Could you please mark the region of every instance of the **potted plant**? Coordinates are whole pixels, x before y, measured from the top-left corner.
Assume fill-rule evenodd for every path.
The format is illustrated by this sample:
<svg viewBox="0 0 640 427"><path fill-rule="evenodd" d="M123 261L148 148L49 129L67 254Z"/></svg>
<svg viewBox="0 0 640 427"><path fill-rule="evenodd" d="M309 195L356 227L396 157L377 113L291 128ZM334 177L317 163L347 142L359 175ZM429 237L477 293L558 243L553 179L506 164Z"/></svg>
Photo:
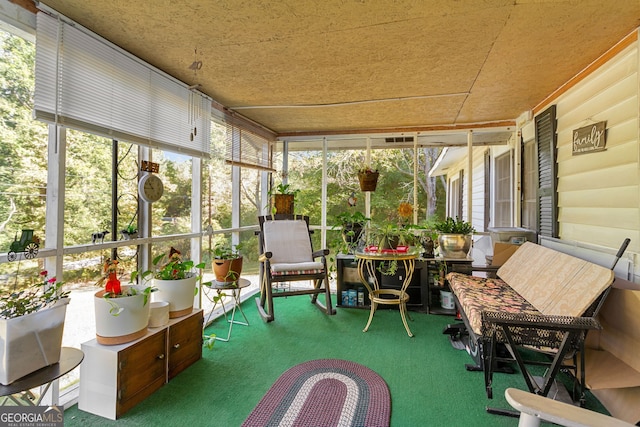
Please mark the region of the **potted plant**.
<svg viewBox="0 0 640 427"><path fill-rule="evenodd" d="M145 271L142 275L143 280L152 275L153 283L153 287L158 290L153 295L154 301L167 301L170 305L169 318L177 318L190 314L193 308L194 298L198 291L196 285L202 276L194 270L205 268L205 263L200 263L196 265L193 260L183 260L180 251L172 247L169 253L168 261L162 265L161 262L166 256L165 254L160 255L153 259L152 263L157 271Z"/></svg>
<svg viewBox="0 0 640 427"><path fill-rule="evenodd" d="M336 222L332 229L340 228L343 241L345 245L340 251L346 253L353 253L357 244L361 237L366 224L370 219L365 216L362 212L356 211L345 211L336 216Z"/></svg>
<svg viewBox="0 0 640 427"><path fill-rule="evenodd" d="M271 212L281 214L294 214L294 207L295 197L300 190L293 190L290 186L290 184L285 184L281 183L268 192L268 196L273 199L273 208Z"/></svg>
<svg viewBox="0 0 640 427"><path fill-rule="evenodd" d="M95 293L94 300L96 327L96 341L103 345L114 345L126 343L142 337L146 335L150 311L149 296L155 289L150 286L127 285L123 286L118 277L118 261L107 258L104 263L103 268L104 275L98 283L98 285L105 283L104 289ZM131 282L135 281L136 275L135 273L131 275Z"/></svg>
<svg viewBox="0 0 640 427"><path fill-rule="evenodd" d="M123 238L123 240L127 240L136 239L138 236L138 231L136 226L132 224L129 224L125 229L121 230L121 234Z"/></svg>
<svg viewBox="0 0 640 427"><path fill-rule="evenodd" d="M224 242L217 243L212 252L213 259L212 262L212 268L218 282L231 283L236 281L240 276L242 269L243 258L240 254L240 245L233 247L225 241Z"/></svg>
<svg viewBox="0 0 640 427"><path fill-rule="evenodd" d="M371 191L375 191L377 184L379 174L378 170L367 165L358 169L358 176L360 187L362 192Z"/></svg>
<svg viewBox="0 0 640 427"><path fill-rule="evenodd" d="M63 282L57 282L56 278L48 278L48 271L41 271L38 277L21 289L15 287L2 289L0 293L0 361L0 384L8 385L18 379L47 366L58 363L60 356L66 309L69 302L68 291L62 291Z"/></svg>
<svg viewBox="0 0 640 427"><path fill-rule="evenodd" d="M442 257L449 258L466 258L470 250L472 241L472 234L475 230L470 223L456 218L447 217L446 221L439 221L434 224L434 228L439 234L438 239L439 250Z"/></svg>

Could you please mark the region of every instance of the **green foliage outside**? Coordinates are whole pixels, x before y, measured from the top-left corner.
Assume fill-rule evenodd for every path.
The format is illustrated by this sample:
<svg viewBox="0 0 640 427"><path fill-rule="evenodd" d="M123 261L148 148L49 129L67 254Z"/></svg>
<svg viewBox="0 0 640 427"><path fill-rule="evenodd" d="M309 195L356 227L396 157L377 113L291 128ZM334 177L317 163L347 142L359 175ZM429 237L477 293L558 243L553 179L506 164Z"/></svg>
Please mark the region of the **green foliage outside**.
<svg viewBox="0 0 640 427"><path fill-rule="evenodd" d="M14 238L24 228L32 228L42 240L41 248L45 247L45 204L47 192L47 125L32 120L35 46L22 39L0 31L0 75L2 120L0 124L0 252L6 252ZM64 246L90 245L92 233L115 228L116 232L107 234L105 240L120 239L119 231L137 223L137 146L120 141L117 152L117 206L113 206L111 192L115 184L112 172L114 141L67 128L65 180ZM160 163L160 174L165 187L165 195L152 206L152 235L169 235L191 232L191 161L187 157L152 150L153 161ZM371 163L381 172L377 190L371 193L372 222L398 221L397 209L400 202L413 203L413 149L389 149L373 151ZM202 206L203 228L211 227L214 231L231 227L231 167L224 163L226 128L214 123L212 127L211 158L202 161ZM327 198L327 228L339 223L338 216L345 211L364 211L365 194L360 191L357 176L364 159L362 150L329 151ZM312 225L321 224L322 152L290 152L288 184L296 193L295 212L309 216ZM418 157L418 222L444 217L444 187L439 179L427 179L427 173L439 153L438 149L422 148ZM243 168L241 174L240 226L257 225L257 217L263 208L260 185L261 171ZM84 260L92 260L76 267L65 268L65 282L95 283L100 276L103 257L111 256L110 251L95 251L65 257L65 266ZM258 241L253 231L241 231L241 240L246 272L257 272ZM17 271L30 275L42 268L42 260L30 262L0 264L0 284ZM153 257L167 252L170 246L178 248L186 257L190 256L189 239L153 245ZM211 250L218 243L231 240L229 235L214 235L203 239L203 260L210 269ZM135 270L136 246L118 249L121 264L128 271ZM340 230L327 231L328 247L335 253L341 240ZM312 236L314 248L320 248L320 232ZM346 203L350 197L357 200L352 208ZM279 176L273 176L274 184L282 182ZM114 225L112 218L114 208L117 213Z"/></svg>

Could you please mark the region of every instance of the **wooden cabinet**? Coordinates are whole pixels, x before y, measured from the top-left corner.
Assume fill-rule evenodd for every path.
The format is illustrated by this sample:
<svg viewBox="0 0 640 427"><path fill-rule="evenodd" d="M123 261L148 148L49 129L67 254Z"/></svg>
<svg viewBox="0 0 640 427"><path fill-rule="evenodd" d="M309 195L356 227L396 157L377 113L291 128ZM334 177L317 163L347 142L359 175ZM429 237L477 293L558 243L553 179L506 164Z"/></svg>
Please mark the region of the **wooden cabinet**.
<svg viewBox="0 0 640 427"><path fill-rule="evenodd" d="M203 311L199 309L186 316L170 320L168 325L160 328L150 328L145 336L132 342L120 345L106 346L98 344L95 339L81 344L85 356L80 368L80 393L78 409L111 419L118 418L154 392L171 379L202 357L202 337Z"/></svg>
<svg viewBox="0 0 640 427"><path fill-rule="evenodd" d="M203 323L202 310L200 310L200 316L190 316L183 320L172 325L168 329L168 380L170 380L202 357L202 335Z"/></svg>

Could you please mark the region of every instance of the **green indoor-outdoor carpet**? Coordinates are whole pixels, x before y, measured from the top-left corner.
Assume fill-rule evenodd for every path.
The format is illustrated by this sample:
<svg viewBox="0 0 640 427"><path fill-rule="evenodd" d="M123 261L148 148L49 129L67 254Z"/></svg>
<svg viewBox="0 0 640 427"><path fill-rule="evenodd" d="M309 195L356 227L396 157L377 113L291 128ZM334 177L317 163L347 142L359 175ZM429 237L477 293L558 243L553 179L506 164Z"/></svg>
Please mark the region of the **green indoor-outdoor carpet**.
<svg viewBox="0 0 640 427"><path fill-rule="evenodd" d="M65 426L220 426L225 427L240 426L276 380L288 369L298 364L315 359L343 359L361 364L375 371L387 383L391 398L391 426L517 426L518 419L490 414L484 410L487 406L511 409L504 397L504 391L508 386L527 390L521 374L495 374L494 379L494 399L486 398L482 372L467 372L464 365L473 361L466 352L454 349L442 331L448 323L455 322L452 317L410 312L410 327L416 337L408 338L397 310L378 309L368 332L361 332L368 318L369 310L338 308L336 316L327 316L311 304L308 295L274 299L276 321L266 324L259 317L253 297L246 301L242 306L251 326L234 325L230 342L217 342L213 350L203 349L203 359L194 364L115 422L78 410L76 405L65 411ZM226 336L227 325L223 318L215 321L205 332ZM588 394L587 408L605 412L598 401Z"/></svg>

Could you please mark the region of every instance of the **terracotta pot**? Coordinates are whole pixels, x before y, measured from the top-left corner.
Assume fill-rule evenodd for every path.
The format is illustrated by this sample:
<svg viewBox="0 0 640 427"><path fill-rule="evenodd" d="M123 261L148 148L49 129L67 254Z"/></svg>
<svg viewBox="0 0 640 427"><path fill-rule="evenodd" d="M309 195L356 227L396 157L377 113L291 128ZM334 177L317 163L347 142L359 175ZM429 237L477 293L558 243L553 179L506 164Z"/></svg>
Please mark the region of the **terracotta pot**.
<svg viewBox="0 0 640 427"><path fill-rule="evenodd" d="M145 305L145 295L141 293L131 296L126 296L115 298L104 298L105 291L101 290L95 294L94 300L96 327L96 339L99 344L106 345L114 345L126 343L142 337L146 334L148 325L150 304L148 300ZM124 293L130 286L123 286Z"/></svg>
<svg viewBox="0 0 640 427"><path fill-rule="evenodd" d="M186 279L172 280L167 280L153 279L154 286L157 290L151 294L154 301L165 301L169 303L169 314L170 318L175 318L184 316L192 312L194 302L194 298L196 294L196 284L199 276L195 275Z"/></svg>
<svg viewBox="0 0 640 427"><path fill-rule="evenodd" d="M243 261L243 257L233 259L229 260L217 259L212 260L212 268L216 278L216 281L220 282L229 283L236 281L241 275Z"/></svg>
<svg viewBox="0 0 640 427"><path fill-rule="evenodd" d="M0 384L7 385L33 372L45 367L59 362L62 343L62 338L67 306L70 298L63 298L56 302L53 306L22 316L10 319L0 319L0 380Z"/></svg>

